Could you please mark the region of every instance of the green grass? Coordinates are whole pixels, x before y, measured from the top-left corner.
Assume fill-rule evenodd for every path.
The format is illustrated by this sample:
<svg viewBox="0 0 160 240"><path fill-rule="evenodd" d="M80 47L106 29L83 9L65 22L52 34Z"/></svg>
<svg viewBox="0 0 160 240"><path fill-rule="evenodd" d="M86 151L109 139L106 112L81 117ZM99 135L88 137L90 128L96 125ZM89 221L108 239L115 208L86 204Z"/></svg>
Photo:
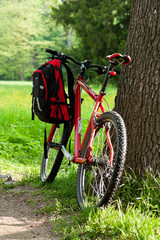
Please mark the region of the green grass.
<svg viewBox="0 0 160 240"><path fill-rule="evenodd" d="M4 172L8 171L15 174L21 171L22 174L27 173L38 173L42 155L42 149L43 141L44 129L46 125L49 132L50 125L39 121L36 116L34 121L31 121L31 94L32 88L31 83L27 82L8 82L1 81L0 84L0 111L1 115L0 122L0 138L1 160L3 163L0 167L0 171ZM90 115L89 112L91 112L93 108L93 102L83 91L82 96L85 99L82 105L82 117L89 119ZM107 99L110 104L112 109L114 103L113 99L116 93L116 88L109 87L109 93ZM82 125L87 126L87 122L88 121L84 120ZM11 169L9 166L11 161L14 165ZM97 91L100 89L96 88L95 90Z"/></svg>
<svg viewBox="0 0 160 240"><path fill-rule="evenodd" d="M10 83L0 82L0 92L1 96L0 107L1 116L0 121L0 145L1 161L0 172L8 172L12 174L22 175L30 173L38 173L39 169L39 165L41 160L41 152L40 150L42 145L43 131L44 128L42 123L40 123L37 118L35 121L31 121L31 84L27 83L20 84L19 82ZM12 167L9 165L12 164Z"/></svg>
<svg viewBox="0 0 160 240"><path fill-rule="evenodd" d="M103 208L95 210L85 209L84 212L78 213L78 215L71 215L69 220L71 224L66 223L66 220L62 218L54 220L54 225L57 229L57 233L64 232L66 237L62 238L68 240L75 239L79 240L84 239L102 239L100 240L109 239L113 239L118 240L122 239L131 240L156 240L160 239L160 178L155 178L151 172L146 172L146 174L140 182L134 175L128 175L124 178L123 183L119 190L119 199L118 196L112 205L105 209Z"/></svg>
<svg viewBox="0 0 160 240"><path fill-rule="evenodd" d="M43 136L45 126L49 132L50 125L41 122L35 117L34 121L31 120L31 92L32 90L31 83L23 82L2 82L1 80L0 85L0 173L10 173L15 181L17 179L17 184L26 185L31 184L36 190L28 200L34 208L36 201L41 201L45 203L43 208L39 210L41 213L50 212L53 217L53 225L57 235L66 236L62 239L108 239L138 239L146 240L155 239L160 239L160 177L155 178L152 172L147 173L140 182L134 174L125 176L112 205L106 209L91 210L87 209L83 212L78 209L76 198L76 177L77 165L72 164L69 166L65 158L57 177L53 183L42 186L39 176L41 160L43 153ZM85 99L82 105L82 117L89 119L89 113L93 108L93 102L83 91L81 96ZM110 85L108 89L108 93L106 97L111 109L114 107L114 98L116 94L116 87ZM87 127L87 120L83 120L83 126ZM98 94L99 88L94 86L94 89ZM41 196L38 200L35 198L37 195ZM6 188L15 186L3 186ZM74 141L72 138L72 149Z"/></svg>

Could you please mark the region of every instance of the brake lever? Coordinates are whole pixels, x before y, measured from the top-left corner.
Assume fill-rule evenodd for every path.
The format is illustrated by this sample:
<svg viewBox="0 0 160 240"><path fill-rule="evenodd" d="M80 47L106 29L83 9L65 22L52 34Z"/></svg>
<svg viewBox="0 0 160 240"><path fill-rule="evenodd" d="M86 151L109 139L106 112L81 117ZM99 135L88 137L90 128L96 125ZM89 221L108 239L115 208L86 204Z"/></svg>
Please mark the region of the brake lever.
<svg viewBox="0 0 160 240"><path fill-rule="evenodd" d="M94 69L90 69L90 71L93 71L100 75L102 75L106 73L107 72L102 72L102 70L100 69L96 70Z"/></svg>
<svg viewBox="0 0 160 240"><path fill-rule="evenodd" d="M106 67L102 68L100 68L97 70L94 69L93 71L97 72L99 75L102 75L107 73L108 68ZM114 72L116 72L116 74L120 74L120 70L113 69Z"/></svg>

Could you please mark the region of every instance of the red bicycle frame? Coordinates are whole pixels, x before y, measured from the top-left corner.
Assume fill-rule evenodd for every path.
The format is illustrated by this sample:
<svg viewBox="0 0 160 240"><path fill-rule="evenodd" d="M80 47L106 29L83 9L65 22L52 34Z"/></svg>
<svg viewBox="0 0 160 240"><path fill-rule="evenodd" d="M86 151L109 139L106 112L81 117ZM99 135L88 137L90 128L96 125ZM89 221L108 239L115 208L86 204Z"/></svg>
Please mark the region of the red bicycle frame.
<svg viewBox="0 0 160 240"><path fill-rule="evenodd" d="M109 78L116 74L114 71L109 71L113 68L112 63L109 67L100 92L98 96L85 82L84 79L83 69L82 71L79 75L75 86L75 118L73 122L72 127L72 129L75 124L75 133L74 154L74 158L70 155L73 162L74 163L88 163L92 161L92 146L95 135L96 127L96 121L99 116L100 116L99 109L101 109L102 114L103 112L104 114L105 110L102 103L105 93L105 91L108 81ZM81 142L81 88L94 100L95 104L89 123L85 134L82 143ZM114 152L110 137L109 130L109 126L105 126L105 130L107 142L110 150L110 164L112 165L114 154ZM90 135L90 139L89 141L87 154L86 158L82 158L80 155L81 150L83 149L83 146L88 135L89 133ZM53 124L50 131L47 141L47 143L51 143L56 129L56 124ZM57 145L54 145L54 148L61 149L61 146Z"/></svg>
<svg viewBox="0 0 160 240"><path fill-rule="evenodd" d="M84 163L88 162L88 163L92 161L92 147L91 147L93 142L96 128L95 127L95 119L101 115L98 113L99 109L99 107L104 114L105 110L102 103L105 93L101 92L100 92L98 96L94 91L85 84L83 77L79 76L78 77L75 87L75 141L74 154L74 158L73 162L76 163ZM95 104L94 109L89 122L86 132L83 139L82 144L81 143L81 125L80 127L81 119L81 87L95 102ZM88 136L90 130L91 128L91 136L89 142L88 148L87 159L85 158L81 158L80 156L80 152L82 149L87 136ZM112 164L114 153L108 130L106 126L106 136L107 140L110 150L111 154L110 155L110 163Z"/></svg>
<svg viewBox="0 0 160 240"><path fill-rule="evenodd" d="M73 163L88 163L92 161L92 145L94 138L96 128L95 125L96 118L100 116L100 112L99 114L98 112L100 108L103 114L105 110L102 103L105 93L101 91L98 96L89 86L85 84L84 79L83 77L79 76L78 77L75 87L75 117L74 121L75 127L75 137L74 150L74 154ZM84 137L82 143L81 142L81 92L81 88L95 101L95 105ZM82 149L87 136L88 136L90 129L91 131L91 136L89 142L88 148L87 159L86 158L82 158L80 157L80 153ZM108 128L106 126L106 137L110 151L110 164L112 164L114 153L113 147L110 138L110 136ZM47 143L53 142L52 141L52 139L54 135L56 128L56 124L53 124L50 131L47 141Z"/></svg>

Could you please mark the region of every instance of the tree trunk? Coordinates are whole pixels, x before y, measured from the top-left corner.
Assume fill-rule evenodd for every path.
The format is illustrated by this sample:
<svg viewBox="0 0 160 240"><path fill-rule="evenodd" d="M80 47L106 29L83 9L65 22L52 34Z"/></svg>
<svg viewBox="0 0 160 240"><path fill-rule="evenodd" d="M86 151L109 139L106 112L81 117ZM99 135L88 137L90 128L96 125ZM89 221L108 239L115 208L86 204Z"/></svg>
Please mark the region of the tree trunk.
<svg viewBox="0 0 160 240"><path fill-rule="evenodd" d="M20 81L24 81L23 71L21 69L19 75Z"/></svg>
<svg viewBox="0 0 160 240"><path fill-rule="evenodd" d="M144 172L146 168L151 168L156 172L160 172L160 0L132 0L130 26L129 26L127 42L125 53L131 56L132 62L127 66L123 67L121 74L115 105L115 110L121 114L124 119L126 125L128 138L128 150L127 154L126 165L133 169L138 174Z"/></svg>
<svg viewBox="0 0 160 240"><path fill-rule="evenodd" d="M67 34L67 48L70 49L72 45L72 42L71 37L73 33L71 29L69 28L68 27Z"/></svg>

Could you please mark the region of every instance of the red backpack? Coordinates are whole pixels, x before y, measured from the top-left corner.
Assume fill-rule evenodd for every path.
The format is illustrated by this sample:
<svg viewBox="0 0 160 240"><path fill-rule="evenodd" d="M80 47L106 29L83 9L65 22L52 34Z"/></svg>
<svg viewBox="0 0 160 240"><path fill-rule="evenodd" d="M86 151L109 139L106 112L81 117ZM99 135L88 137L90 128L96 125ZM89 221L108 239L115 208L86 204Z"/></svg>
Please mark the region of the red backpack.
<svg viewBox="0 0 160 240"><path fill-rule="evenodd" d="M60 60L54 59L43 65L37 70L33 73L32 77L33 81L32 102L32 119L34 119L34 112L41 121L49 123L55 123L57 124L66 122L71 120L74 116L74 99L73 84L74 82L73 75L69 67L64 63L62 63L65 67L67 71L68 79L68 97L65 91L64 86L61 64ZM69 97L69 103L66 102Z"/></svg>

